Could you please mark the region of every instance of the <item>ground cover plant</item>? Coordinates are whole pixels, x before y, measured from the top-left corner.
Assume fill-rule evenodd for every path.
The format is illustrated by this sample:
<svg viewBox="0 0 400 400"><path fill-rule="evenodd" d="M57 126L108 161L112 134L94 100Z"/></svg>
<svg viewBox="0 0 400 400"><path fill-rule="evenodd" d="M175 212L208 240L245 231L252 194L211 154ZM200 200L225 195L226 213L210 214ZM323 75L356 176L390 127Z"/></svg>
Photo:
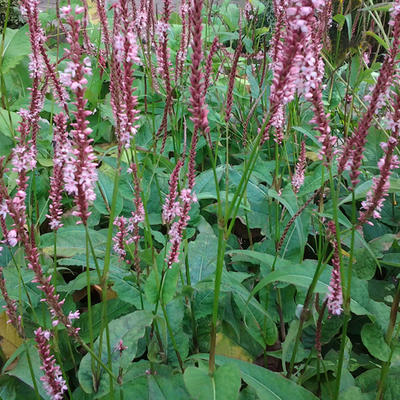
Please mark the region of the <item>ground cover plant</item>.
<svg viewBox="0 0 400 400"><path fill-rule="evenodd" d="M400 91L399 83L400 3L306 0L249 1L242 5L186 0L174 6L168 1L60 1L55 8L39 13L39 0L20 0L22 27L7 26L15 2L6 2L0 48L0 220L1 230L0 283L2 312L0 316L0 399L238 399L242 400L291 399L399 399L400 362L398 310L400 298L399 169Z"/></svg>

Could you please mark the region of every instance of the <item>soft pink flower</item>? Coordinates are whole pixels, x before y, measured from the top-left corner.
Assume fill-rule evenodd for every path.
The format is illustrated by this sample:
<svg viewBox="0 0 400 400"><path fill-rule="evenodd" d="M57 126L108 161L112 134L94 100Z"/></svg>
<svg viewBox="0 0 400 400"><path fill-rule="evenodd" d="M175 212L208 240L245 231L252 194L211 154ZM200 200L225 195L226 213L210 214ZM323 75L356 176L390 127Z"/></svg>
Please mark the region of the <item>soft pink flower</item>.
<svg viewBox="0 0 400 400"><path fill-rule="evenodd" d="M306 152L305 143L303 140L301 144L301 149L299 157L298 162L296 166L295 172L292 178L292 183L293 191L297 194L299 191L304 182L305 177L306 161Z"/></svg>
<svg viewBox="0 0 400 400"><path fill-rule="evenodd" d="M51 353L50 345L47 343L50 339L51 335L49 331L43 331L40 326L34 333L36 342L37 342L39 355L42 362L41 370L43 370L44 374L40 379L43 383L44 388L52 400L61 400L64 398L63 393L68 389L60 368L56 363L55 357Z"/></svg>
<svg viewBox="0 0 400 400"><path fill-rule="evenodd" d="M331 261L333 266L330 283L328 289L329 291L327 305L329 312L334 315L339 315L343 312L342 306L343 302L341 281L340 268L340 264L339 251L338 246L336 240L336 229L335 225L333 221L328 221L328 230L331 237L331 241L334 251L333 256Z"/></svg>

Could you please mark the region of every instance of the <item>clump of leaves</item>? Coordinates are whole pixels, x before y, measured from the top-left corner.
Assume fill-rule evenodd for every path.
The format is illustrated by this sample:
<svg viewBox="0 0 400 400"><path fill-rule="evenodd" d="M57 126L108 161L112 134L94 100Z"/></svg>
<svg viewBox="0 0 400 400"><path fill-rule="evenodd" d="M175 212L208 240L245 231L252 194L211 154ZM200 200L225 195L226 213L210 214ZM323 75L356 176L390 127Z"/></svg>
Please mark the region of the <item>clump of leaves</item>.
<svg viewBox="0 0 400 400"><path fill-rule="evenodd" d="M5 22L8 8L9 6L9 14L7 23L7 27L14 29L21 27L24 23L23 19L20 12L18 4L18 0L0 0L0 32L2 32L4 27Z"/></svg>

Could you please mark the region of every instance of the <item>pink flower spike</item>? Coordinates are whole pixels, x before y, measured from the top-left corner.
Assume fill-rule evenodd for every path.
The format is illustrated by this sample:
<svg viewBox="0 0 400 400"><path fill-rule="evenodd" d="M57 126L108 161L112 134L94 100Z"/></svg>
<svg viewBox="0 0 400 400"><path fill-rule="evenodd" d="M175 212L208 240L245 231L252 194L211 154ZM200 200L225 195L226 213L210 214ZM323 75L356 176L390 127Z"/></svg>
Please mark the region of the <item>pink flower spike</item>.
<svg viewBox="0 0 400 400"><path fill-rule="evenodd" d="M331 236L331 241L334 251L333 256L331 261L333 266L330 283L328 289L329 291L327 305L329 312L334 315L339 315L343 312L342 306L343 302L341 281L340 268L340 264L339 251L338 246L336 240L336 229L335 225L333 221L328 221L328 232Z"/></svg>
<svg viewBox="0 0 400 400"><path fill-rule="evenodd" d="M303 140L301 144L301 149L299 157L298 162L296 165L296 169L292 179L292 185L294 193L298 193L300 189L304 182L305 177L306 161L306 152L305 143Z"/></svg>
<svg viewBox="0 0 400 400"><path fill-rule="evenodd" d="M37 343L39 356L42 362L41 370L43 370L44 374L40 379L43 383L44 388L52 400L63 400L63 393L68 389L60 368L56 363L54 356L51 352L50 346L48 343L51 335L49 331L43 331L40 326L38 329L34 331L36 343Z"/></svg>

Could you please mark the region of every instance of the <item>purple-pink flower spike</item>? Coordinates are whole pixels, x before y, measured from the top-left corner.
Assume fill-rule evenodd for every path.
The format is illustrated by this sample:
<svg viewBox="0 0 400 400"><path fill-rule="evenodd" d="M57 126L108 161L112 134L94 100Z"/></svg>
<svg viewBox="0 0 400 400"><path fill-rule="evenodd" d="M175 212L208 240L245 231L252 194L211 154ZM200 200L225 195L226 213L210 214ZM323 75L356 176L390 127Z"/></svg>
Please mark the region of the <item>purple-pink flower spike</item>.
<svg viewBox="0 0 400 400"><path fill-rule="evenodd" d="M275 136L275 141L280 144L283 140L282 131L284 120L284 106L292 100L293 100L304 63L305 58L310 52L308 36L317 22L315 16L315 9L319 10L323 2L320 0L290 0L286 8L286 30L283 35L284 40L281 45L276 44L276 60L274 63L274 75L271 87L270 104L270 118L264 129L261 133L262 137L261 142L262 145L269 137L269 130L272 125L276 129ZM280 35L279 27L275 34Z"/></svg>
<svg viewBox="0 0 400 400"><path fill-rule="evenodd" d="M183 165L182 159L179 159L171 175L169 183L170 189L169 194L166 198L163 207L162 218L164 224L170 224L175 218L175 217L180 215L181 210L180 203L176 200L178 196L178 185L179 173Z"/></svg>
<svg viewBox="0 0 400 400"><path fill-rule="evenodd" d="M207 57L205 68L204 79L204 86L203 90L204 92L204 96L206 95L208 88L210 84L210 80L212 69L212 59L214 55L218 49L220 45L218 38L219 37L215 37L213 41Z"/></svg>
<svg viewBox="0 0 400 400"><path fill-rule="evenodd" d="M344 146L338 165L338 173L341 174L346 168L350 168L350 176L353 187L357 185L359 181L360 169L363 157L364 150L367 139L367 135L373 118L375 114L383 105L389 87L393 79L395 68L398 63L397 56L399 54L400 36L400 0L396 0L391 12L391 19L389 23L393 28L393 41L390 49L384 61L377 81L372 93L368 98L369 102L368 107L359 124L352 136L348 138Z"/></svg>
<svg viewBox="0 0 400 400"><path fill-rule="evenodd" d="M202 38L201 34L202 30L202 12L203 0L193 0L190 16L191 20L192 36L192 47L193 51L190 81L191 85L190 90L191 95L190 102L191 107L189 110L192 114L191 119L193 122L195 127L195 131L201 131L207 139L210 146L211 146L211 142L209 136L208 111L205 101L204 84L204 77L201 68L201 62L203 58L202 43Z"/></svg>
<svg viewBox="0 0 400 400"><path fill-rule="evenodd" d="M43 365L40 368L45 374L40 378L46 391L52 400L61 400L64 398L63 393L68 389L60 368L56 363L54 356L51 352L49 342L51 335L50 331L45 331L40 327L34 331L36 344L37 342L38 352Z"/></svg>
<svg viewBox="0 0 400 400"><path fill-rule="evenodd" d="M42 301L46 302L51 314L53 321L53 326L55 326L60 322L66 327L69 335L77 339L79 338L78 334L79 328L72 327L72 320L76 318L76 313L73 318L65 315L62 309L64 300L59 301L59 295L55 293L55 289L51 282L51 276L46 277L43 272L39 259L39 252L35 242L34 231L32 230L30 234L26 227L26 208L21 206L25 199L26 193L19 190L22 194L13 198L9 196L6 185L4 181L4 172L3 159L0 164L0 198L5 206L7 214L13 219L13 230L19 243L21 243L25 251L25 258L28 263L28 268L32 270L35 276L32 282L38 283L38 288L44 293L45 297Z"/></svg>
<svg viewBox="0 0 400 400"><path fill-rule="evenodd" d="M229 77L227 96L226 101L225 121L227 124L231 116L233 101L233 94L234 84L236 76L236 72L238 63L242 48L242 44L240 40L235 51L232 64L231 71Z"/></svg>
<svg viewBox="0 0 400 400"><path fill-rule="evenodd" d="M16 301L10 298L6 286L6 282L3 275L3 269L4 268L0 267L0 290L6 305L2 307L5 309L8 319L7 323L11 323L17 331L20 337L24 337L24 333L21 322L21 315L18 314L17 305Z"/></svg>
<svg viewBox="0 0 400 400"><path fill-rule="evenodd" d="M138 127L136 123L138 119L137 98L134 94L135 88L133 88L133 68L134 64L139 62L136 35L134 32L133 19L126 0L119 0L114 5L113 54L110 89L112 98L112 105L114 117L116 121L118 130L116 130L120 153L123 148L128 149L131 143L131 139L136 135Z"/></svg>
<svg viewBox="0 0 400 400"><path fill-rule="evenodd" d="M63 170L69 154L71 151L71 146L66 129L67 120L65 114L61 113L54 116L54 123L55 123L53 139L54 146L53 169L53 174L50 180L50 190L49 197L50 201L49 208L49 215L46 216L50 219L49 225L51 229L55 231L62 227L61 218L63 214L61 201L62 199L63 177Z"/></svg>
<svg viewBox="0 0 400 400"><path fill-rule="evenodd" d="M202 50L201 27L202 19L201 17L202 13L203 0L193 0L191 12L192 36L192 45L193 51L192 60L191 75L190 79L191 83L191 97L190 102L191 106L190 110L192 114L191 119L194 124L194 129L192 134L191 147L189 157L187 178L188 178L187 188L181 190L179 198L180 202L179 219L171 224L169 233L171 248L165 260L169 269L175 263L179 261L180 245L182 241L183 232L187 225L190 219L189 214L192 202L198 201L193 191L195 180L195 161L198 132L201 131L205 134L211 147L211 142L209 136L209 128L207 115L208 111L205 102L205 94L203 88L204 83L203 76L200 66L203 55ZM176 176L170 178L175 181L179 172L176 167L174 171ZM172 199L175 195L173 192L170 202L175 203ZM171 191L175 192L174 183ZM177 205L174 206L178 209Z"/></svg>
<svg viewBox="0 0 400 400"><path fill-rule="evenodd" d="M396 99L393 105L394 111L389 114L389 119L388 123L391 133L387 142L380 143L385 155L379 160L378 164L380 175L373 178L373 183L372 187L368 192L366 196L366 200L362 202L362 207L363 211L360 212L359 221L360 226L364 224L371 216L374 218L381 218L381 211L390 186L390 182L389 179L393 170L399 168L400 164L398 156L394 154L395 150L399 143L400 127L400 94L397 94ZM371 221L367 223L373 225Z"/></svg>
<svg viewBox="0 0 400 400"><path fill-rule="evenodd" d="M304 182L305 177L306 161L306 151L305 142L303 141L302 140L301 147L299 158L297 163L296 166L295 172L292 178L292 186L294 193L298 193L300 189Z"/></svg>
<svg viewBox="0 0 400 400"><path fill-rule="evenodd" d="M336 240L336 229L335 225L333 221L328 221L328 230L331 237L331 241L333 248L333 256L331 261L333 266L330 283L328 289L329 291L327 305L329 312L334 315L340 315L343 311L342 307L343 301L341 281L340 264L339 251L338 246Z"/></svg>
<svg viewBox="0 0 400 400"><path fill-rule="evenodd" d="M67 41L70 45L70 49L66 50L68 56L70 60L65 70L60 76L62 83L71 89L75 96L75 103L76 109L73 113L75 117L75 122L71 123L74 149L72 154L64 168L64 174L65 190L70 194L74 196L77 210L72 213L81 219L77 222L86 225L90 214L88 207L95 199L94 185L97 180L97 175L95 157L91 143L93 140L89 138L92 130L89 126L88 116L91 115L91 111L86 110L87 99L85 97L86 88L85 86L88 82L85 75L91 75L91 62L87 56L82 62L83 49L79 43L79 39L81 27L80 21L72 16L72 11L70 6L61 8L62 15L70 26L67 37ZM77 6L74 12L78 15L83 12L83 8Z"/></svg>

